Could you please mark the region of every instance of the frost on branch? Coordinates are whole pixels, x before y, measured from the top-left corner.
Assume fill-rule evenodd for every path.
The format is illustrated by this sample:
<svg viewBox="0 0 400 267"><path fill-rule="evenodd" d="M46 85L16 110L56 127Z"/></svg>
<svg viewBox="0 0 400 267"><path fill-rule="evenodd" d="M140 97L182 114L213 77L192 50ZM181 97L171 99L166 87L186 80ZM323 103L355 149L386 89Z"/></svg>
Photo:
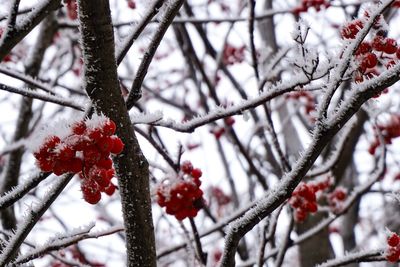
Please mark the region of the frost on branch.
<svg viewBox="0 0 400 267"><path fill-rule="evenodd" d="M68 123L64 122L59 122L51 132L48 128L39 133L35 139L39 142L33 150L37 165L43 172L52 172L56 175L61 175L65 173L69 173L78 174L81 179L81 188L85 201L91 204L95 204L99 202L101 198L101 191L110 196L116 191L116 186L111 181L115 173L110 155L122 153L124 146L120 138L115 135L116 127L115 123L110 119L102 115L95 115L90 119Z"/></svg>

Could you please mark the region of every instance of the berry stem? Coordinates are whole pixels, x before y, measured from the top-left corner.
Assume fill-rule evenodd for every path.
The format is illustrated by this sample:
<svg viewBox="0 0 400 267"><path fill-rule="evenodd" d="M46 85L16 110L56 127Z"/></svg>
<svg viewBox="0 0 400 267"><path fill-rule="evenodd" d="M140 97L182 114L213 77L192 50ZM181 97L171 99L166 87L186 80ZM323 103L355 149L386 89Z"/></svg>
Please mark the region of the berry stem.
<svg viewBox="0 0 400 267"><path fill-rule="evenodd" d="M204 252L202 246L199 233L196 226L194 219L195 218L189 218L190 223L192 230L195 242L196 248L197 253L199 258L204 265L208 264L207 263L207 253Z"/></svg>

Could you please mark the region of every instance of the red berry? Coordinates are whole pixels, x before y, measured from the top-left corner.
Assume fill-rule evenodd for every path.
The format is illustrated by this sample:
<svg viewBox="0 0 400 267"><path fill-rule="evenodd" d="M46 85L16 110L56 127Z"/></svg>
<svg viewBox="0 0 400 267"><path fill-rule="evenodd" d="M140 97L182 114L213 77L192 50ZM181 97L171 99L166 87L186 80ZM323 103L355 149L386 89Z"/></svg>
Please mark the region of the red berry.
<svg viewBox="0 0 400 267"><path fill-rule="evenodd" d="M398 234L394 233L387 239L387 244L392 247L396 247L400 242L400 238Z"/></svg>
<svg viewBox="0 0 400 267"><path fill-rule="evenodd" d="M87 162L91 163L95 163L101 159L102 158L101 151L94 145L92 145L87 147L83 150L84 160Z"/></svg>
<svg viewBox="0 0 400 267"><path fill-rule="evenodd" d="M343 201L346 197L346 193L341 189L336 189L334 193L334 195L336 198L337 199L341 201Z"/></svg>
<svg viewBox="0 0 400 267"><path fill-rule="evenodd" d="M114 184L110 183L104 190L105 193L110 196L113 195L114 191L115 193L116 187Z"/></svg>
<svg viewBox="0 0 400 267"><path fill-rule="evenodd" d="M107 172L105 169L101 169L94 167L89 172L89 176L88 178L93 180L101 187L106 187L109 185L110 181L107 176Z"/></svg>
<svg viewBox="0 0 400 267"><path fill-rule="evenodd" d="M81 187L82 192L84 200L90 204L96 204L100 201L101 197L101 193L99 190L98 186L92 181L88 179L87 179L82 182Z"/></svg>
<svg viewBox="0 0 400 267"><path fill-rule="evenodd" d="M119 154L123 151L124 147L124 144L121 139L115 136L115 137L112 138L113 142L113 146L110 152L114 154Z"/></svg>
<svg viewBox="0 0 400 267"><path fill-rule="evenodd" d="M181 168L180 166L182 172L186 174L190 174L193 169L193 166L191 162L189 161L184 161L183 163L182 161Z"/></svg>
<svg viewBox="0 0 400 267"><path fill-rule="evenodd" d="M101 159L95 164L98 166L105 169L111 169L112 167L113 162L112 161L110 158L103 158L105 159Z"/></svg>
<svg viewBox="0 0 400 267"><path fill-rule="evenodd" d="M202 171L198 168L194 168L191 172L191 176L195 179L199 179L202 175Z"/></svg>
<svg viewBox="0 0 400 267"><path fill-rule="evenodd" d="M363 64L368 68L372 68L376 66L378 61L377 58L377 56L373 53L369 53L365 55L362 61L362 65Z"/></svg>
<svg viewBox="0 0 400 267"><path fill-rule="evenodd" d="M400 47L399 47L396 52L396 56L399 60L400 58Z"/></svg>
<svg viewBox="0 0 400 267"><path fill-rule="evenodd" d="M397 49L397 44L396 40L395 40L391 38L386 38L384 44L383 51L388 54L392 54L396 53Z"/></svg>
<svg viewBox="0 0 400 267"><path fill-rule="evenodd" d="M70 160L68 164L68 171L72 172L73 173L80 173L78 172L82 171L83 165L83 163L81 159L77 158L74 158Z"/></svg>
<svg viewBox="0 0 400 267"><path fill-rule="evenodd" d="M129 8L134 9L136 8L136 4L134 0L128 0L127 3Z"/></svg>
<svg viewBox="0 0 400 267"><path fill-rule="evenodd" d="M102 134L100 129L98 128L94 128L96 129L92 129L88 134L89 139L93 142L96 143L102 138Z"/></svg>
<svg viewBox="0 0 400 267"><path fill-rule="evenodd" d="M68 172L68 162L62 161L56 161L53 168L53 173L58 176L62 175L63 174Z"/></svg>
<svg viewBox="0 0 400 267"><path fill-rule="evenodd" d="M84 121L79 121L81 122L78 122L72 125L72 132L77 135L83 135L86 129L86 125Z"/></svg>
<svg viewBox="0 0 400 267"><path fill-rule="evenodd" d="M100 151L101 151L105 153L110 153L114 145L114 143L111 137L107 136L100 139L99 140L96 144Z"/></svg>
<svg viewBox="0 0 400 267"><path fill-rule="evenodd" d="M37 160L37 162L36 162L38 166L41 170L41 171L46 172L51 172L53 169L55 163L54 162L52 159L45 158L43 159Z"/></svg>
<svg viewBox="0 0 400 267"><path fill-rule="evenodd" d="M58 154L58 158L61 160L66 161L71 160L74 156L75 158L75 152L72 148L67 146L63 146L59 151Z"/></svg>
<svg viewBox="0 0 400 267"><path fill-rule="evenodd" d="M109 119L104 123L103 128L103 134L107 136L113 136L111 135L115 134L116 129L116 125L114 121L110 119Z"/></svg>
<svg viewBox="0 0 400 267"><path fill-rule="evenodd" d="M317 212L318 208L317 204L315 203L317 202L308 202L307 207L307 211L311 212L312 213L313 213Z"/></svg>
<svg viewBox="0 0 400 267"><path fill-rule="evenodd" d="M400 254L400 250L396 249L398 248L390 247L388 251L387 251L385 256L388 261L391 262L397 262L399 260Z"/></svg>

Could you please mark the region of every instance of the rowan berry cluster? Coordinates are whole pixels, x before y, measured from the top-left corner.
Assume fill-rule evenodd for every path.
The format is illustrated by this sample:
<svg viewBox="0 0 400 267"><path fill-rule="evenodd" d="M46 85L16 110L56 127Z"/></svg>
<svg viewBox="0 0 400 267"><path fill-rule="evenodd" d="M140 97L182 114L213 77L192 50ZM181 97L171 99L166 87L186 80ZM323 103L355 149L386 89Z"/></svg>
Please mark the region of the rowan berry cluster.
<svg viewBox="0 0 400 267"><path fill-rule="evenodd" d="M377 127L379 131L380 131L383 138L385 144L391 144L393 139L400 136L400 115L398 114L392 114L388 122L384 124L378 124ZM375 139L368 149L368 152L372 155L374 155L378 146L380 145L380 141L378 137L376 135Z"/></svg>
<svg viewBox="0 0 400 267"><path fill-rule="evenodd" d="M174 177L173 179L168 179L157 188L157 202L162 207L166 207L166 213L175 216L177 220L182 220L188 217L191 218L195 217L200 209L202 208L204 203L203 198L203 192L200 188L201 183L200 178L202 176L202 172L199 168L194 168L190 161L186 161L182 163L178 177Z"/></svg>
<svg viewBox="0 0 400 267"><path fill-rule="evenodd" d="M89 120L81 121L70 125L68 134L64 137L60 137L56 135L49 136L45 138L43 143L34 153L38 167L44 172L52 172L56 175L61 175L67 173L79 174L82 179L81 184L81 188L84 200L91 204L95 204L99 202L101 198L101 191L111 196L114 192L116 187L111 181L115 173L110 154L118 154L122 152L124 145L121 139L114 135L116 128L115 122L103 116L96 116Z"/></svg>
<svg viewBox="0 0 400 267"><path fill-rule="evenodd" d="M316 110L316 102L315 98L311 92L307 91L296 91L298 92L293 92L289 94L285 95L286 99L292 99L302 101L300 102L304 103L305 113L309 118L313 118L312 113L313 112Z"/></svg>
<svg viewBox="0 0 400 267"><path fill-rule="evenodd" d="M297 188L293 191L292 196L289 201L289 204L296 210L294 215L295 221L299 222L303 222L307 217L309 213L314 213L318 211L317 198L316 193L319 191L323 191L328 188L330 184L329 180L321 182L315 183L300 183Z"/></svg>
<svg viewBox="0 0 400 267"><path fill-rule="evenodd" d="M316 11L320 11L323 7L326 8L327 8L331 5L330 4L328 1L324 0L302 0L300 5L294 8L292 12L296 15L298 15L303 12L307 12L309 8L310 8L314 7Z"/></svg>
<svg viewBox="0 0 400 267"><path fill-rule="evenodd" d="M219 206L223 206L229 204L231 201L231 197L230 197L227 195L218 187L212 186L210 192L212 197L215 198L216 202L218 205Z"/></svg>
<svg viewBox="0 0 400 267"><path fill-rule="evenodd" d="M399 235L395 233L391 233L391 234L387 239L387 243L388 247L386 248L385 255L386 259L390 262L397 262L400 258L400 237Z"/></svg>
<svg viewBox="0 0 400 267"><path fill-rule="evenodd" d="M327 197L328 203L332 211L337 212L339 212L342 208L344 200L347 198L347 191L345 188L339 187L332 192L327 195Z"/></svg>
<svg viewBox="0 0 400 267"><path fill-rule="evenodd" d="M400 48L395 39L386 37L387 32L384 26L385 22L382 16L378 16L375 20L373 26L373 38L369 41L363 41L355 52L356 61L358 62L358 67L355 73L355 82L359 83L363 82L365 78L368 79L379 75L378 65L380 64L388 69L396 64L396 60L400 58ZM341 36L345 39L354 39L359 31L364 27L364 22L359 19L355 19L344 26L341 30ZM365 17L369 17L369 14L366 10Z"/></svg>
<svg viewBox="0 0 400 267"><path fill-rule="evenodd" d="M240 63L244 61L245 57L244 53L245 51L245 46L235 47L229 44L226 44L224 48L223 55L223 60L224 64L228 65L232 65L236 63Z"/></svg>

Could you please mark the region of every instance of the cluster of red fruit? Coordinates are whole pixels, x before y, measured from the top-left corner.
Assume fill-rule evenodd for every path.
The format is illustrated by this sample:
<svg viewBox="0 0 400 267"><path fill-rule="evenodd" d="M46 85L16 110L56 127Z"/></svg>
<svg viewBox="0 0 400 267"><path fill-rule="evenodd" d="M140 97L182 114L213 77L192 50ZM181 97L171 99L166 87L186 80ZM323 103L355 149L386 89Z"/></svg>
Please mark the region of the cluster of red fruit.
<svg viewBox="0 0 400 267"><path fill-rule="evenodd" d="M77 248L73 246L72 248L67 248L59 252L62 255L59 255L66 258L69 257L81 263L85 266L96 267L106 267L106 265L102 263L100 263L96 261L88 260L82 251L78 250ZM65 263L61 262L57 260L52 261L50 267L69 267L72 265Z"/></svg>
<svg viewBox="0 0 400 267"><path fill-rule="evenodd" d="M399 261L400 257L400 236L395 233L392 233L387 239L387 244L388 246L386 250L385 255L386 259L390 262L395 262Z"/></svg>
<svg viewBox="0 0 400 267"><path fill-rule="evenodd" d="M213 135L214 135L216 139L220 139L225 132L226 130L224 126L218 126L214 128L210 131ZM232 126L235 122L235 120L232 116L224 118L224 122L226 126Z"/></svg>
<svg viewBox="0 0 400 267"><path fill-rule="evenodd" d="M215 198L216 202L218 205L219 206L223 206L229 204L231 201L231 197L230 197L227 195L218 187L213 186L210 191L213 198Z"/></svg>
<svg viewBox="0 0 400 267"><path fill-rule="evenodd" d="M347 193L346 189L339 187L340 188L336 188L333 192L329 193L327 197L328 203L330 207L333 212L339 212L342 208L343 202L347 197Z"/></svg>
<svg viewBox="0 0 400 267"><path fill-rule="evenodd" d="M65 0L66 5L67 9L67 16L72 20L73 20L77 19L78 15L77 10L77 4L76 0Z"/></svg>
<svg viewBox="0 0 400 267"><path fill-rule="evenodd" d="M396 64L396 59L400 59L400 47L398 47L396 40L392 38L385 37L386 33L384 26L383 17L379 16L375 21L372 28L376 31L375 35L370 42L368 41L363 41L359 46L355 53L356 59L359 62L357 71L355 73L355 82L359 83L364 81L364 78L369 79L380 74L377 68L379 62L388 69ZM356 19L347 24L341 31L341 36L345 39L354 39L359 31L365 26L362 20ZM369 13L365 11L365 16L369 18Z"/></svg>
<svg viewBox="0 0 400 267"><path fill-rule="evenodd" d="M200 188L201 183L200 178L202 175L201 169L193 168L192 162L186 161L181 164L181 171L175 179L168 179L169 184L163 183L157 188L157 202L162 207L166 207L166 213L175 216L177 220L182 220L188 217L192 218L196 216L198 212L203 206L203 192Z"/></svg>
<svg viewBox="0 0 400 267"><path fill-rule="evenodd" d="M323 7L327 8L331 5L330 4L328 1L324 0L302 0L300 5L294 8L292 12L296 15L298 15L303 12L307 12L309 8L313 7L317 10L315 11L320 11Z"/></svg>
<svg viewBox="0 0 400 267"><path fill-rule="evenodd" d="M291 99L298 100L304 103L305 113L308 117L313 119L312 112L314 112L316 108L316 103L315 98L311 92L307 91L295 91L297 92L292 92L288 94L285 95L286 100L287 99Z"/></svg>
<svg viewBox="0 0 400 267"><path fill-rule="evenodd" d="M226 44L224 48L223 55L223 63L226 65L232 65L236 63L240 63L244 61L245 57L244 53L245 51L245 46L235 47L229 44Z"/></svg>
<svg viewBox="0 0 400 267"><path fill-rule="evenodd" d="M392 143L392 139L400 136L400 114L392 114L388 123L384 124L380 124L377 126L378 130L381 132L385 144L390 144ZM375 139L373 143L369 146L368 152L372 155L374 155L378 146L380 145L380 141L378 137L375 137Z"/></svg>
<svg viewBox="0 0 400 267"><path fill-rule="evenodd" d="M81 188L84 200L91 204L95 204L99 202L101 198L101 191L111 196L114 192L116 187L111 181L115 173L110 154L118 154L122 152L124 145L120 138L114 135L116 128L115 122L105 117L97 117L92 121L88 120L75 123L70 127L71 133L62 139L55 135L47 137L44 142L34 154L40 169L45 172L52 172L57 175L61 175L65 173L73 173L78 174L82 179Z"/></svg>
<svg viewBox="0 0 400 267"><path fill-rule="evenodd" d="M297 188L293 191L292 196L289 201L289 204L296 210L294 215L295 221L299 222L303 222L307 217L309 213L315 213L318 209L316 193L319 191L323 191L330 186L329 180L316 183L300 183Z"/></svg>

